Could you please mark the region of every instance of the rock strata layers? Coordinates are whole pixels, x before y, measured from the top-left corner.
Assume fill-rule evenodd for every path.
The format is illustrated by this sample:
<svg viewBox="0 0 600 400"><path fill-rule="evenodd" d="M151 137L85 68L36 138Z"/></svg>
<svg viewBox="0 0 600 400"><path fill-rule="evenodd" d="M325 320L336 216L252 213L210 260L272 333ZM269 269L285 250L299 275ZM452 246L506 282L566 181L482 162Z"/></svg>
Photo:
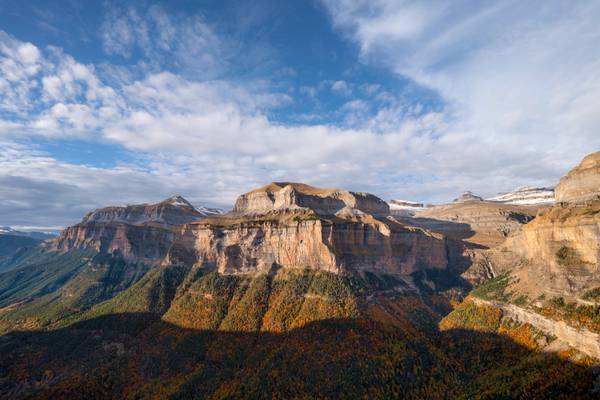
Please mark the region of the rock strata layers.
<svg viewBox="0 0 600 400"><path fill-rule="evenodd" d="M497 270L511 269L520 282L515 284L515 289L535 296L543 294L554 296L576 297L584 290L600 285L600 200L593 200L599 191L598 184L600 180L600 152L586 156L579 165L562 178L556 189L557 203L553 208L540 212L533 221L524 226L522 230L511 237L500 247L490 253Z"/></svg>
<svg viewBox="0 0 600 400"><path fill-rule="evenodd" d="M565 176L561 178L555 189L556 202L573 203L582 203L587 201L600 199L600 152L596 152L585 157L578 166L573 169Z"/></svg>
<svg viewBox="0 0 600 400"><path fill-rule="evenodd" d="M335 218L319 218L316 214L291 212L284 215L278 214L270 218L259 218L206 220L186 225L169 253L167 263L172 264L180 263L200 266L210 269L215 269L224 274L273 272L280 268L308 268L337 273L368 271L396 275L407 275L419 269L446 268L447 260L445 241L443 236L393 222L383 222L370 217L357 220Z"/></svg>
<svg viewBox="0 0 600 400"><path fill-rule="evenodd" d="M347 190L317 188L305 184L284 182L273 182L273 183L239 196L235 204L234 212L241 213L261 213L276 209L303 208L311 209L318 214L332 215L347 207L369 214L380 216L385 216L389 214L389 207L386 202L373 195L367 193L346 191Z"/></svg>
<svg viewBox="0 0 600 400"><path fill-rule="evenodd" d="M78 224L68 228L49 244L49 249L65 252L71 249L91 248L101 252L111 253L118 252L126 261L138 261L151 264L194 266L217 271L223 274L244 274L269 273L282 268L302 269L306 268L338 273L370 271L393 275L407 275L419 269L442 269L448 267L447 244L444 236L388 219L389 209L387 203L373 195L336 189L323 189L296 183L274 183L239 196L231 213L220 215L201 214L182 198L176 197L157 204L121 207L109 207L91 212Z"/></svg>
<svg viewBox="0 0 600 400"><path fill-rule="evenodd" d="M467 191L457 198L456 198L452 201L455 203L460 203L474 201L483 201L482 197L476 195L469 191Z"/></svg>
<svg viewBox="0 0 600 400"><path fill-rule="evenodd" d="M100 252L112 253L117 252L127 261L155 264L161 261L166 255L175 238L176 227L201 218L206 215L197 211L191 204L181 197L177 196L155 204L130 205L122 207L109 207L98 209L87 214L79 224L67 228L61 232L59 236L48 243L47 248L54 251L66 252L72 249L94 249Z"/></svg>
<svg viewBox="0 0 600 400"><path fill-rule="evenodd" d="M486 201L467 201L465 202L457 202L427 208L415 214L414 223L421 227L442 233L454 239L464 240L471 243L489 248L502 243L510 234L518 231L524 225L534 218L537 208L504 204Z"/></svg>
<svg viewBox="0 0 600 400"><path fill-rule="evenodd" d="M471 299L477 305L489 306L501 310L503 317L509 318L519 323L524 323L529 324L544 333L552 336L563 342L569 346L574 348L589 356L600 360L600 335L587 329L573 327L567 324L563 321L556 321L536 313L511 304L507 304L487 301L475 298Z"/></svg>
<svg viewBox="0 0 600 400"><path fill-rule="evenodd" d="M552 205L555 201L554 188L546 187L537 187L526 186L515 189L514 191L504 193L500 193L494 197L487 199L487 200L506 204L525 205Z"/></svg>

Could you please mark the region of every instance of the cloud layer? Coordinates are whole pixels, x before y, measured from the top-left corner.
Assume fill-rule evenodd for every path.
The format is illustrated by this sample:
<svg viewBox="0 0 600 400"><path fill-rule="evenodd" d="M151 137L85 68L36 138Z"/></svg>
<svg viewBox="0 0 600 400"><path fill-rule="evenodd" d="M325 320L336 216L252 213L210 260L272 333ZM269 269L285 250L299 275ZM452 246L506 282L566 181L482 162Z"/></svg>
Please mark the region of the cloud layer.
<svg viewBox="0 0 600 400"><path fill-rule="evenodd" d="M0 222L7 225L52 226L73 223L89 209L103 205L156 200L178 193L207 204L231 205L237 194L273 180L290 180L369 191L386 198L398 197L426 201L444 201L468 189L488 196L524 184L551 185L586 153L599 149L600 57L598 30L593 24L600 16L598 5L572 7L551 3L540 9L518 3L482 3L475 7L469 2L412 3L379 0L366 2L324 1L336 31L359 46L362 63L386 66L402 77L437 92L443 105L433 112L416 98L412 99L374 84L337 79L284 90L271 79L241 83L226 78L230 42L216 33L201 16L176 17L154 6L148 9L119 9L108 12L99 34L107 55L139 60L126 66L83 64L57 47L39 48L0 31L0 182ZM131 156L110 168L70 164L36 148L36 138L108 143L125 148ZM345 100L336 112L337 122L313 124L311 114L299 115L299 123L283 123L272 117L274 110L299 106L299 96L321 96L326 91Z"/></svg>

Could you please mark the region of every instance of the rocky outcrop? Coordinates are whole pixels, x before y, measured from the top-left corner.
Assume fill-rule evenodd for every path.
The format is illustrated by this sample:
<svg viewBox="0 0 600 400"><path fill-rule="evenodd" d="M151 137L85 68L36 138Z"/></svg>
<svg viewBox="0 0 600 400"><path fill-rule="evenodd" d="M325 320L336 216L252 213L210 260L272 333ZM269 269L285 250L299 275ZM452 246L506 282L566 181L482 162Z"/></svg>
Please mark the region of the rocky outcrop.
<svg viewBox="0 0 600 400"><path fill-rule="evenodd" d="M600 335L583 328L576 328L569 325L562 321L556 321L512 304L508 304L488 301L476 298L471 299L477 305L490 306L496 309L501 309L503 317L512 319L517 322L529 324L548 335L555 337L569 346L593 358L600 360Z"/></svg>
<svg viewBox="0 0 600 400"><path fill-rule="evenodd" d="M208 218L186 225L165 260L165 264L184 264L204 267L225 274L240 274L270 272L282 268L293 269L308 268L337 273L370 271L394 275L407 275L419 269L436 268L446 268L448 264L446 242L443 236L415 227L408 226L391 219L380 217L389 213L389 208L384 201L370 194L352 192L336 189L322 189L298 183L274 183L240 196L232 213L214 218Z"/></svg>
<svg viewBox="0 0 600 400"><path fill-rule="evenodd" d="M556 201L567 203L582 203L587 201L600 199L600 151L589 155L584 158L579 165L572 170L565 176L561 178L555 189Z"/></svg>
<svg viewBox="0 0 600 400"><path fill-rule="evenodd" d="M594 202L585 207L570 206L556 207L537 216L535 220L525 226L522 231L507 240L501 247L490 252L491 259L498 270L511 269L519 279L516 289L534 296L545 294L553 296L575 296L584 289L600 285L600 202Z"/></svg>
<svg viewBox="0 0 600 400"><path fill-rule="evenodd" d="M275 210L260 215L239 217L234 215L208 219L186 225L165 260L166 264L187 264L219 271L224 274L239 274L269 272L282 268L308 268L337 273L370 271L393 275L407 275L417 270L433 268L442 269L447 267L446 243L443 236L388 220L382 220L363 214L324 217L311 210L299 209L295 210Z"/></svg>
<svg viewBox="0 0 600 400"><path fill-rule="evenodd" d="M488 198L487 200L506 204L523 205L552 205L555 201L554 188L546 188L525 186L506 193L500 193L492 198Z"/></svg>
<svg viewBox="0 0 600 400"><path fill-rule="evenodd" d="M482 197L476 195L469 191L467 191L457 198L453 200L453 203L460 203L472 201L483 201Z"/></svg>
<svg viewBox="0 0 600 400"><path fill-rule="evenodd" d="M262 213L277 209L303 208L310 209L318 214L327 215L332 215L346 207L352 208L371 215L382 216L388 215L389 207L386 202L369 193L354 192L338 189L328 189L316 188L305 184L285 182L275 182L240 196L235 203L234 212L239 213Z"/></svg>
<svg viewBox="0 0 600 400"><path fill-rule="evenodd" d="M112 253L117 252L127 261L154 264L159 262L165 257L175 238L176 227L199 219L207 215L198 211L188 202L180 196L176 196L155 204L130 205L122 207L107 207L93 211L86 215L79 224L66 228L59 236L47 244L48 249L62 252L66 252L72 249L94 249L100 252Z"/></svg>
<svg viewBox="0 0 600 400"><path fill-rule="evenodd" d="M600 172L600 153L594 153L584 158L580 165L563 177L556 189L557 204L553 208L540 212L536 218L507 240L502 246L490 252L490 259L498 271L511 270L517 280L512 289L535 297L543 294L548 297L561 296L575 298L584 290L596 286L600 286L600 201L592 199L599 192Z"/></svg>
<svg viewBox="0 0 600 400"><path fill-rule="evenodd" d="M142 225L149 224L165 226L181 225L215 213L199 212L186 200L180 196L175 196L155 204L149 204L129 205L121 207L116 206L103 208L95 210L86 215L81 222L81 224L94 223L124 223L132 225Z"/></svg>
<svg viewBox="0 0 600 400"><path fill-rule="evenodd" d="M447 204L427 208L415 214L414 223L421 227L442 233L454 239L462 240L485 247L493 247L503 242L510 234L520 230L522 226L534 218L537 208L504 204L486 201L467 201Z"/></svg>

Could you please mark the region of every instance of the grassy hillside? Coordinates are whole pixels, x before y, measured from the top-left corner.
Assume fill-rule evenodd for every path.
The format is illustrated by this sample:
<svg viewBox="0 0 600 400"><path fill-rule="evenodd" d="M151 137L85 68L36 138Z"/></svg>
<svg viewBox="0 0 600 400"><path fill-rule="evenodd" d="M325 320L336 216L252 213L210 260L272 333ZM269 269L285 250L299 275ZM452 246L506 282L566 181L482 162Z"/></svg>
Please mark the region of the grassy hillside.
<svg viewBox="0 0 600 400"><path fill-rule="evenodd" d="M3 234L0 237L0 273L11 269L11 258L20 251L34 247L42 241L33 238L22 236Z"/></svg>
<svg viewBox="0 0 600 400"><path fill-rule="evenodd" d="M436 399L559 398L566 392L573 398L593 398L594 370L590 368L591 360L538 352L538 333L529 326L506 323L496 311L465 302L441 321L430 297L421 298L402 281L386 275L340 275L308 269L280 270L275 274L250 276L222 275L199 267L169 266L147 267L125 263L118 257L87 252L59 254L42 252L26 256L16 270L1 275L4 308L0 321L6 327L28 330L7 332L0 339L0 398L62 399L117 398L225 399L238 398L375 398ZM481 296L502 297L505 283L501 278L479 289ZM420 284L436 277L423 276ZM14 301L28 295L23 304Z"/></svg>
<svg viewBox="0 0 600 400"><path fill-rule="evenodd" d="M14 262L11 270L0 275L0 331L12 329L36 329L54 324L63 319L87 309L96 304L111 298L130 286L142 277L148 269L146 265L126 263L117 255L100 254L92 250L75 250L65 253L50 252L37 248L23 254Z"/></svg>

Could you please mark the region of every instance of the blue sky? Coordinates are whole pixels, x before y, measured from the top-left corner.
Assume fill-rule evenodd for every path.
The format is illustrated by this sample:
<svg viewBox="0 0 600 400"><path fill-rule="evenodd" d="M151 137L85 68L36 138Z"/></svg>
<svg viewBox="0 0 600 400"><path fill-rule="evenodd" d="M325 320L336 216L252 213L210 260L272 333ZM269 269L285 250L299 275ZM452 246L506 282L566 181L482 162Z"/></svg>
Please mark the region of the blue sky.
<svg viewBox="0 0 600 400"><path fill-rule="evenodd" d="M600 51L598 47L600 7L597 3L490 1L420 2L383 0L261 1L172 1L164 2L2 1L0 7L0 225L58 227L76 222L87 210L104 205L155 201L179 193L195 203L228 207L238 194L268 182L286 180L372 192L380 196L441 203L468 189L487 196L523 185L552 185L586 154L600 148Z"/></svg>

